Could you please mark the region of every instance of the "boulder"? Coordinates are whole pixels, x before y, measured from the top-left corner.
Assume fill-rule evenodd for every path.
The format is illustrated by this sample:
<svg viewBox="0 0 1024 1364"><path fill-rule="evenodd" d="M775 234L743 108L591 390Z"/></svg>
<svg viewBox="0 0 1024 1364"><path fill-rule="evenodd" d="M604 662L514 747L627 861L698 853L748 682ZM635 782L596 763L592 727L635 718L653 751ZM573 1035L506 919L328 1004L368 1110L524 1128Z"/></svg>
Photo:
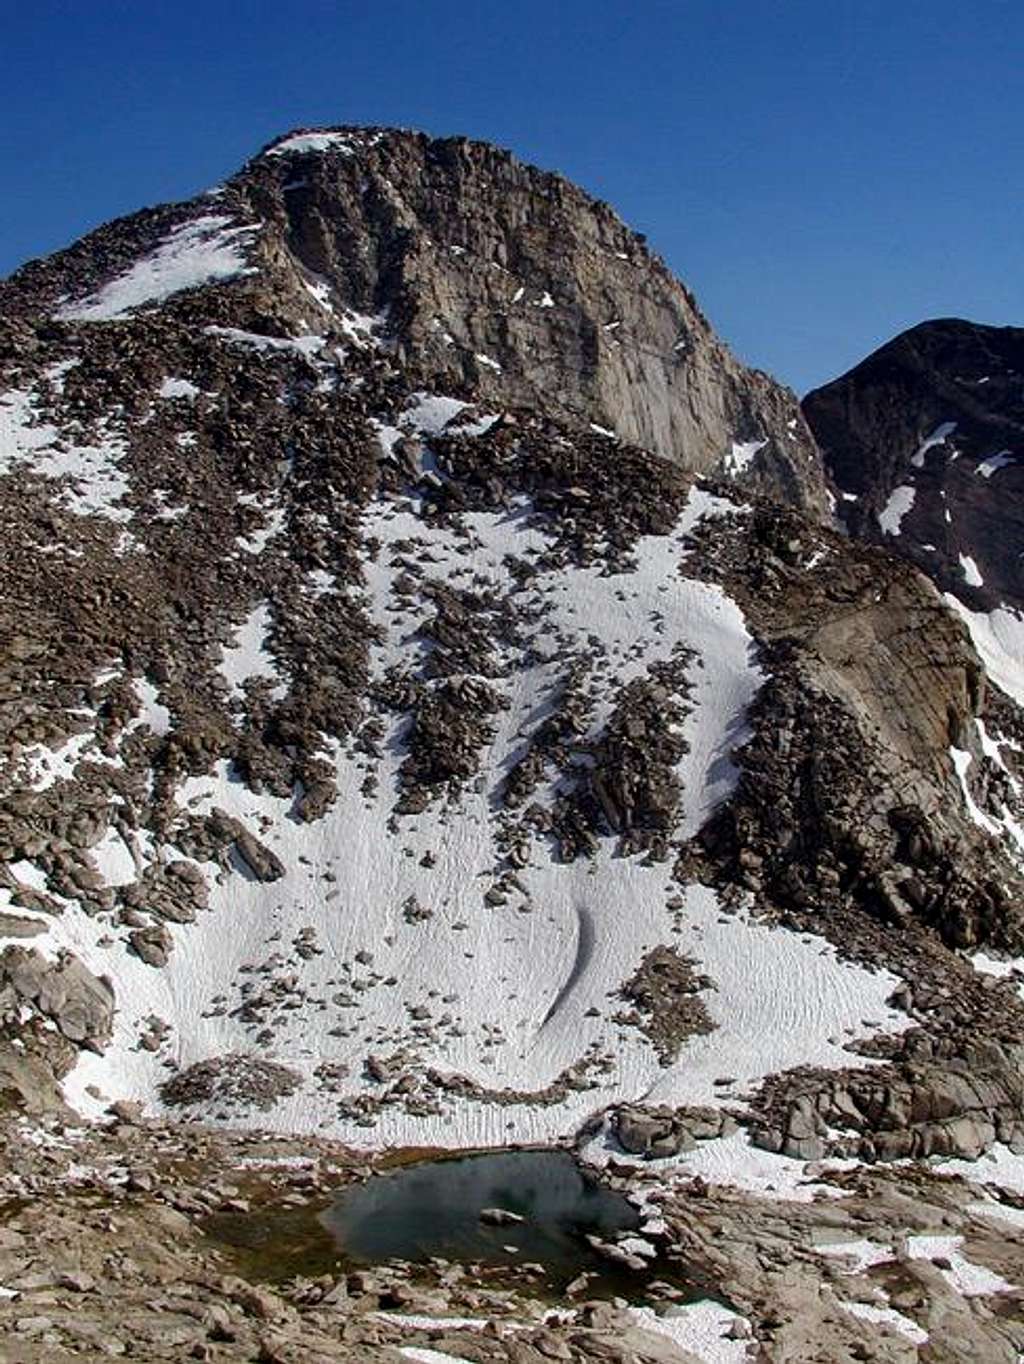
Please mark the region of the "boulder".
<svg viewBox="0 0 1024 1364"><path fill-rule="evenodd" d="M648 1159L661 1159L695 1149L697 1142L729 1135L736 1130L735 1120L722 1110L702 1106L674 1109L641 1107L636 1105L623 1105L612 1114L611 1128L621 1147L630 1154L641 1155Z"/></svg>
<svg viewBox="0 0 1024 1364"><path fill-rule="evenodd" d="M113 988L105 977L96 977L76 958L64 953L54 962L48 961L38 950L11 946L0 953L0 986L8 983L17 996L54 1022L63 1036L78 1045L101 1049L111 1036L115 999Z"/></svg>
<svg viewBox="0 0 1024 1364"><path fill-rule="evenodd" d="M164 925L160 924L134 930L128 935L132 951L148 965L155 967L162 967L166 965L173 946L173 939Z"/></svg>

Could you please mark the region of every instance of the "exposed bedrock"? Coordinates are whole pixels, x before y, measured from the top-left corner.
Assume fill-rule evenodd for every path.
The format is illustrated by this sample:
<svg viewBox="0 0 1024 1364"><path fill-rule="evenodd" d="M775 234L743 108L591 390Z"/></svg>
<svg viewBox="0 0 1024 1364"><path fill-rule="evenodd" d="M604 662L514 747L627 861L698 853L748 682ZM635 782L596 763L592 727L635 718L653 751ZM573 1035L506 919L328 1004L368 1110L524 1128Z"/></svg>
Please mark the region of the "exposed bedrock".
<svg viewBox="0 0 1024 1364"><path fill-rule="evenodd" d="M795 396L767 375L741 365L714 333L690 292L613 211L560 176L522 163L506 151L462 137L435 139L410 131L352 129L359 154L298 151L257 157L223 186L214 208L266 225L252 251L259 272L233 282L233 324L257 331L302 331L314 309L308 287L322 287L329 303L382 318L410 383L500 406L536 406L576 427L596 423L693 471L732 467L734 442L748 450L735 469L743 485L828 516L825 477ZM42 293L80 295L151 247L189 212L211 212L211 200L145 211L94 232L68 251L24 269L0 294L0 307L18 312Z"/></svg>
<svg viewBox="0 0 1024 1364"><path fill-rule="evenodd" d="M99 1051L110 1038L114 1011L114 989L106 977L96 977L76 958L67 953L52 963L35 949L9 945L0 954L0 1002L6 1013L14 1009L19 1001L31 1006L54 1023L64 1037L78 1045Z"/></svg>
<svg viewBox="0 0 1024 1364"><path fill-rule="evenodd" d="M893 927L915 920L933 926L949 944L966 947L987 942L1020 950L1022 879L999 845L971 820L949 751L953 747L980 754L975 719L984 705L985 676L961 623L946 610L932 586L908 565L814 526L776 507L756 507L744 539L701 531L694 550L705 571L738 597L762 641L767 680L750 712L752 736L737 754L741 770L738 792L701 831L699 844L712 863L740 885L767 894L776 904L820 915L854 903Z"/></svg>
<svg viewBox="0 0 1024 1364"><path fill-rule="evenodd" d="M802 406L832 477L843 494L836 509L852 533L911 560L943 588L959 595L975 610L1004 604L1024 608L1024 565L1019 554L1024 526L1024 403L1019 376L1024 369L1024 328L994 327L951 317L924 322L894 338L841 377L807 395Z"/></svg>

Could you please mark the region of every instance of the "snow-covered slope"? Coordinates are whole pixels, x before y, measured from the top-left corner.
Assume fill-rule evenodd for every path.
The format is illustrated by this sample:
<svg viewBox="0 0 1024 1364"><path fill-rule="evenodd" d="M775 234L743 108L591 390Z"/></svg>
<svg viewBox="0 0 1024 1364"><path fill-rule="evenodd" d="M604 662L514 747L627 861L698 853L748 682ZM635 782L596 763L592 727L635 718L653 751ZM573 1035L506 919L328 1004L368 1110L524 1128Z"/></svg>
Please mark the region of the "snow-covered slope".
<svg viewBox="0 0 1024 1364"><path fill-rule="evenodd" d="M591 665L586 718L572 761L585 770L627 688L683 654L681 749L672 771L683 795L673 818L677 837L690 838L733 789L732 750L743 740L746 710L760 683L755 647L737 607L714 585L686 578L686 542L698 521L733 509L694 489L670 532L637 541L634 570L544 565L553 545L529 501L436 526L420 498L372 501L363 515L363 586L354 590L379 632L372 653L370 688L397 671L409 679L430 674L429 600L395 590L410 558L426 566L427 582L489 595L516 626L486 660L486 672L457 676L458 686L492 685L498 698L495 725L478 758L479 776L417 814L395 816L411 721L390 716L372 752L322 736L339 794L329 813L311 824L295 820L295 797L254 793L227 760L174 790L174 806L196 818L221 810L255 833L280 862L282 875L262 883L242 864L188 863L211 882L209 906L191 923L169 926L174 948L161 971L125 951L128 935L62 897L62 913L33 944L47 953L68 947L95 972L113 971L119 989L113 1045L78 1062L66 1090L85 1111L100 1111L112 1099L138 1096L157 1109L167 1070L233 1054L280 1062L301 1076L301 1086L269 1111L244 1109L231 1117L379 1143L464 1145L568 1136L595 1110L623 1099L679 1104L735 1101L766 1075L799 1064L844 1065L844 1040L907 1024L884 1004L897 978L839 962L825 942L757 925L748 907L724 917L713 890L678 886L665 862L618 855L616 834L598 837L591 857L561 862L549 836L524 834L503 801L507 775L554 713L569 670ZM653 950L663 946L685 956L706 979L713 1032L683 1042L672 1058L660 1053L621 991ZM125 859L115 838L90 854L102 885L123 885ZM149 840L129 879L151 864L182 862L172 813L165 841ZM553 763L543 769L531 800L550 809L572 776ZM277 673L271 650L258 644L232 685ZM500 873L512 837L525 847L509 886ZM156 1050L138 1047L155 1016L166 1029ZM45 887L46 874L26 859L15 875ZM216 1115L221 1099L188 1105L196 1116ZM533 569L520 583L508 575L510 560Z"/></svg>

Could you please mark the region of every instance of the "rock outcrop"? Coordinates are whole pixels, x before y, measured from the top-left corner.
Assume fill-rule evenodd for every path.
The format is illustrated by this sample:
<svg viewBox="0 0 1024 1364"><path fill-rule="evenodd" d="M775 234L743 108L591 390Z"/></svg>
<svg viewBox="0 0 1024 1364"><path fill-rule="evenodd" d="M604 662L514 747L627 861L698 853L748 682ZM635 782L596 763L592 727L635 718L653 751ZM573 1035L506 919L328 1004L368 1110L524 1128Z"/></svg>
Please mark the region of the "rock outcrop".
<svg viewBox="0 0 1024 1364"><path fill-rule="evenodd" d="M855 902L888 924L925 920L953 945L968 947L990 940L1017 952L1024 941L1019 905L1020 872L998 841L986 836L967 815L950 749L981 754L974 718L985 706L985 676L963 628L920 574L892 557L856 545L832 531L809 526L775 507L762 506L749 515L743 539L704 531L695 548L707 572L728 585L756 623L771 676L751 710L752 738L741 752L742 773L737 794L701 831L700 844L737 881L787 907L824 914Z"/></svg>
<svg viewBox="0 0 1024 1364"><path fill-rule="evenodd" d="M1024 1152L1024 1078L1021 1049L1008 1040L1004 1043L966 1040L959 1049L916 1033L906 1039L897 1067L882 1074L873 1069L830 1076L806 1074L769 1087L758 1106L760 1115L753 1132L753 1143L802 1160L819 1160L828 1155L885 1161L943 1156L975 1160L998 1141L1017 1153Z"/></svg>
<svg viewBox="0 0 1024 1364"><path fill-rule="evenodd" d="M0 1008L21 1003L32 1007L52 1022L67 1041L99 1051L111 1037L115 999L113 986L108 978L95 976L74 956L65 953L56 961L48 961L37 949L12 946L0 951Z"/></svg>
<svg viewBox="0 0 1024 1364"><path fill-rule="evenodd" d="M629 1154L642 1156L650 1160L657 1160L695 1149L698 1142L713 1140L730 1135L738 1129L735 1120L721 1109L712 1107L697 1107L674 1109L623 1105L611 1115L610 1129L619 1146Z"/></svg>

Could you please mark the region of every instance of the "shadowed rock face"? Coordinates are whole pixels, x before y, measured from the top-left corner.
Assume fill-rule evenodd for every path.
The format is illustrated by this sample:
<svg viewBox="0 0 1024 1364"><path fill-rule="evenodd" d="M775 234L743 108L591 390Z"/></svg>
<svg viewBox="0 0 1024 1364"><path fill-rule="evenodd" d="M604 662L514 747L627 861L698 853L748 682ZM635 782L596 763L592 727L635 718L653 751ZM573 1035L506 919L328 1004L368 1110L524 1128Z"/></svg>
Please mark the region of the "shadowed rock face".
<svg viewBox="0 0 1024 1364"><path fill-rule="evenodd" d="M975 610L1024 603L1024 328L994 327L953 319L925 322L895 338L842 377L806 396L802 407L842 496L839 513L854 535L880 543L917 564L944 590L953 591Z"/></svg>
<svg viewBox="0 0 1024 1364"><path fill-rule="evenodd" d="M741 365L714 334L691 294L613 211L556 174L539 170L488 144L393 130L346 129L325 135L341 139L325 145L291 134L260 154L204 204L208 213L232 212L240 221L262 220L259 273L232 286L248 298L254 330L271 318L299 323L324 313L310 286L328 303L386 319L385 330L409 376L426 386L488 402L543 407L551 416L587 427L592 422L693 472L721 469L756 490L824 516L826 499L820 461L793 394L764 374ZM100 230L51 262L20 272L7 308L18 301L18 285L44 282L56 293L80 294L98 268L105 272L166 232L185 206L147 212Z"/></svg>

